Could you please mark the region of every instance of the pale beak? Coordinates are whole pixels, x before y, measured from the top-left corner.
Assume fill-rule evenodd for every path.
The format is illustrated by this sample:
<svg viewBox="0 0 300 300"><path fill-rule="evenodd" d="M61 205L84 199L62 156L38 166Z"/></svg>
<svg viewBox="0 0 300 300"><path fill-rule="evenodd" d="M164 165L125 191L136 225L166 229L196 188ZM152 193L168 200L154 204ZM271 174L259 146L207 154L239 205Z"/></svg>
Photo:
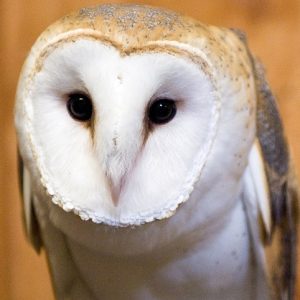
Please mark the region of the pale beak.
<svg viewBox="0 0 300 300"><path fill-rule="evenodd" d="M108 177L108 189L109 189L112 201L115 207L117 207L119 203L119 200L123 185L123 178L121 178L121 179L118 183L114 183L112 179Z"/></svg>

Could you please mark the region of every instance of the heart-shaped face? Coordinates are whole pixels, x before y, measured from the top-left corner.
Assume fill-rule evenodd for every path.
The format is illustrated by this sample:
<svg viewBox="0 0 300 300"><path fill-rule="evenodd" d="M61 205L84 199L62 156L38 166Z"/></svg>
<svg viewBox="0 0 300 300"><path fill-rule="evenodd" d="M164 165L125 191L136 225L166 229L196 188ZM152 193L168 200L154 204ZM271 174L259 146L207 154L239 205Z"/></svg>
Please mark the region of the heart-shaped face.
<svg viewBox="0 0 300 300"><path fill-rule="evenodd" d="M151 51L139 49L129 55L125 55L113 46L103 42L89 39L81 36L63 44L47 55L40 63L40 71L36 73L31 85L30 102L33 110L32 129L39 159L40 170L49 190L53 190L53 199L66 210L74 210L84 218L90 218L97 222L121 225L138 224L167 217L173 213L178 205L187 199L203 165L215 133L218 114L217 105L218 101L212 81L202 68L192 62L188 53L170 48L164 52L154 47Z"/></svg>
<svg viewBox="0 0 300 300"><path fill-rule="evenodd" d="M199 197L212 187L199 184L204 167L213 169L206 174L206 182L223 179L225 173L229 180L243 172L249 146L253 140L254 130L253 107L254 99L253 85L245 49L236 57L232 57L231 48L237 45L224 44L225 33L209 27L205 30L204 26L174 15L165 26L158 22L168 12L152 9L153 20L145 17L151 8L140 8L125 6L109 14L105 5L105 9L96 8L94 14L85 9L78 15L63 19L61 27L56 24L48 30L49 38L44 33L33 49L24 68L18 91L17 122L20 139L27 145L20 145L23 156L33 173L38 174L40 181L53 201L67 211L72 211L84 219L90 219L94 222L117 226L137 225L172 216L180 204L188 200L196 184ZM196 36L183 37L182 32L192 26ZM144 41L133 35L139 28L144 35ZM253 129L245 139L244 130L247 126ZM241 75L248 78L248 86L241 79ZM226 203L214 203L218 207L224 207ZM231 67L223 62L232 59ZM177 40L163 39L177 36ZM129 11L134 14L129 21ZM182 41L189 38L191 43ZM232 134L236 137L232 143Z"/></svg>

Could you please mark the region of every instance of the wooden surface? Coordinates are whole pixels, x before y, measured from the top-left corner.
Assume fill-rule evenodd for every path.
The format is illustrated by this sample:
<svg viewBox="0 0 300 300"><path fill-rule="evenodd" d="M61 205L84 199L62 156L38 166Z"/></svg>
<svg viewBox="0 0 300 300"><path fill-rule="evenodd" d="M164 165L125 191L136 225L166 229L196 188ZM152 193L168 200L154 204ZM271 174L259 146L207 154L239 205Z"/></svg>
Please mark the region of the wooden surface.
<svg viewBox="0 0 300 300"><path fill-rule="evenodd" d="M45 1L33 0L0 0L0 7L0 99L1 103L0 114L0 189L1 193L0 204L0 299L19 300L49 300L53 298L44 256L37 256L24 239L21 221L19 196L17 184L16 161L16 141L13 126L13 110L14 96L18 74L25 57L34 41L43 30L56 19L73 10L83 6L99 3L102 1L58 0ZM247 33L250 47L261 59L264 63L268 72L268 78L278 98L279 105L285 125L287 135L292 145L296 164L299 174L300 168L300 26L300 0L237 0L191 1L159 0L139 1L134 3L145 3L167 7L186 13L204 22L222 26L242 28ZM124 1L110 1L114 2L126 2Z"/></svg>

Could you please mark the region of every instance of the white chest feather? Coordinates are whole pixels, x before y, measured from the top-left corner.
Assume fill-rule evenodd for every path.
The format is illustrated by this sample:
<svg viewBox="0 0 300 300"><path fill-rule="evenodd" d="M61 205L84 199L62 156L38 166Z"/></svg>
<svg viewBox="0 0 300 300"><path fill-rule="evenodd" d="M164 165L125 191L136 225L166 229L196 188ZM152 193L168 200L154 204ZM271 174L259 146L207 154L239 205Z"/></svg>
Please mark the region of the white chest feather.
<svg viewBox="0 0 300 300"><path fill-rule="evenodd" d="M159 249L149 255L133 256L118 256L100 253L89 249L69 238L66 242L71 260L73 260L78 277L82 282L80 289L85 289L89 291L79 293L91 295L96 299L217 299L256 299L256 293L260 293L260 299L268 299L263 296L264 291L257 291L256 282L263 279L258 277L259 272L254 261L245 213L243 209L242 201L238 201L236 207L228 217L214 229L214 234L210 233L209 237L201 240L189 250L180 241L167 247ZM78 283L75 291L63 291L67 294L78 293ZM198 233L193 233L193 239ZM151 243L151 236L148 241Z"/></svg>

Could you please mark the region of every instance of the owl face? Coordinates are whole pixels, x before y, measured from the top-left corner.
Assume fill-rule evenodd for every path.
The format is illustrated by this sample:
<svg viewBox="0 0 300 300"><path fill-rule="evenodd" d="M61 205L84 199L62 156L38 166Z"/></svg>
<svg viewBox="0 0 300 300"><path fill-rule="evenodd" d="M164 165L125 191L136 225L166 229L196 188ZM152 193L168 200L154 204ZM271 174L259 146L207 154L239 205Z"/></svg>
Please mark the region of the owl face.
<svg viewBox="0 0 300 300"><path fill-rule="evenodd" d="M213 210L204 208L207 203L203 200L213 186L220 185L232 186L234 180L242 174L246 164L248 151L255 132L254 112L255 95L245 50L241 49L235 58L231 53L232 47L242 47L231 32L222 32L212 28L207 32L192 22L176 15L169 24L155 26L151 29L145 15L152 11L155 20L168 12L150 8L131 6L111 6L112 14L104 13L100 6L93 15L80 13L65 19L42 36L34 47L23 69L17 96L16 119L22 155L35 178L35 187L43 188L53 202L67 211L72 211L83 219L115 226L139 225L172 216L181 204L193 196L203 212ZM124 23L117 21L135 11L136 22L128 21L131 25L124 29ZM144 39L137 39L133 32L141 22ZM212 206L221 211L228 204L218 202ZM232 37L233 42L224 43L221 34ZM182 32L194 24L192 37L189 30L184 38Z"/></svg>

